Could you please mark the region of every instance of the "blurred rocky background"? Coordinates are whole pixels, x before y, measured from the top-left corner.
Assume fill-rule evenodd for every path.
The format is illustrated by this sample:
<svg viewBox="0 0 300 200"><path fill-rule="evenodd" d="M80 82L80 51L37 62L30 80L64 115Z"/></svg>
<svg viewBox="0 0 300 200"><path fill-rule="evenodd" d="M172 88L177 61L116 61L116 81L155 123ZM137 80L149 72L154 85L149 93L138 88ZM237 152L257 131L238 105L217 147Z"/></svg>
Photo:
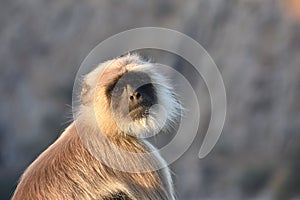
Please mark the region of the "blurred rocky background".
<svg viewBox="0 0 300 200"><path fill-rule="evenodd" d="M113 34L132 28L144 26L159 26L169 28L183 32L202 44L212 57L221 71L226 86L228 102L227 115L224 129L220 139L212 152L206 158L199 160L198 153L202 137L197 138L189 149L181 158L171 165L174 174L176 189L179 199L188 200L208 199L233 200L244 199L273 200L300 199L300 0L164 0L143 1L139 0L90 0L86 1L72 0L1 0L0 13L0 199L10 199L19 177L29 163L60 135L71 116L71 102L73 82L80 64L93 47ZM180 70L186 69L188 64L180 59L172 56L174 65ZM204 122L209 120L209 109L203 109L202 118Z"/></svg>

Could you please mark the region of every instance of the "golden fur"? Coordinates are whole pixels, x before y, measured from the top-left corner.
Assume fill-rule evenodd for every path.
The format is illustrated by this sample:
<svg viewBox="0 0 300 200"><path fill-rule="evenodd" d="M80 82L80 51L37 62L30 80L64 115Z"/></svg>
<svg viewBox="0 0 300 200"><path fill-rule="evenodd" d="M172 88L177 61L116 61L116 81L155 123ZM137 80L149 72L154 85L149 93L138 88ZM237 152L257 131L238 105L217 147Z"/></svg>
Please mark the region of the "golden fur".
<svg viewBox="0 0 300 200"><path fill-rule="evenodd" d="M112 143L119 148L134 153L146 153L151 152L156 149L145 141L133 136L126 134L126 130L136 130L136 135L146 130L153 130L156 128L155 121L152 120L135 123L126 127L121 127L116 123L110 107L110 99L107 93L107 88L127 72L137 70L143 71L150 75L152 79L156 78L161 79L160 83L164 84L165 88L157 86L156 91L160 104L164 105L168 111L168 123L171 123L177 115L178 102L173 99L170 88L163 78L152 69L150 64L141 60L138 56L131 55L105 62L85 77L82 93L82 104L79 110L77 119L65 130L58 140L42 153L26 170L22 176L12 199L15 200L23 200L46 199L52 200L67 199L103 200L116 199L148 199L152 200L165 199L175 199L170 173L168 167L154 171L148 170L157 163L164 163L164 160L157 154L136 159L136 157L126 157L111 150L108 143ZM105 159L123 165L129 163L128 166L134 169L139 168L145 169L144 172L131 173L122 171L104 164L98 159ZM99 139L99 130L106 136L106 140ZM90 152L95 152L96 156Z"/></svg>

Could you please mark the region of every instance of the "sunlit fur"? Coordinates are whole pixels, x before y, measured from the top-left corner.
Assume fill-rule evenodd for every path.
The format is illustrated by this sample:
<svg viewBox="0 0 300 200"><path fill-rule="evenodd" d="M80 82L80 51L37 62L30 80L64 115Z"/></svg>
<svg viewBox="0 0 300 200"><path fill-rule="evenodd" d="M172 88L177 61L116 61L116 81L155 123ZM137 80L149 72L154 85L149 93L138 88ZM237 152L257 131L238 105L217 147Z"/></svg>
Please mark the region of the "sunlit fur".
<svg viewBox="0 0 300 200"><path fill-rule="evenodd" d="M122 159L122 155L116 155L108 150L109 149L107 141L111 142L118 147L127 151L137 153L151 152L156 149L146 141L142 140L138 136L146 132L153 131L158 131L160 126L154 116L150 116L144 119L134 121L128 124L124 123L116 123L110 105L110 98L107 94L107 88L127 72L141 71L148 74L154 84L158 100L158 104L162 105L167 113L167 122L163 130L168 129L176 120L180 106L166 79L160 75L158 69L150 63L142 60L136 55L127 55L127 56L108 61L102 64L94 70L84 77L82 95L81 99L82 103L77 114L77 118L63 133L56 142L46 150L27 168L22 177L13 197L13 200L53 199L85 199L89 200L110 199L124 199L120 196L125 195L127 199L148 199L152 200L165 199L175 199L172 181L168 167L159 170L140 173L130 173L117 170L107 166L101 162L91 153L91 149L104 155L116 162ZM165 162L157 152L153 157L146 158L146 160L125 160L133 167L150 167L157 162L166 166ZM109 140L105 141L99 140L99 131L105 135Z"/></svg>

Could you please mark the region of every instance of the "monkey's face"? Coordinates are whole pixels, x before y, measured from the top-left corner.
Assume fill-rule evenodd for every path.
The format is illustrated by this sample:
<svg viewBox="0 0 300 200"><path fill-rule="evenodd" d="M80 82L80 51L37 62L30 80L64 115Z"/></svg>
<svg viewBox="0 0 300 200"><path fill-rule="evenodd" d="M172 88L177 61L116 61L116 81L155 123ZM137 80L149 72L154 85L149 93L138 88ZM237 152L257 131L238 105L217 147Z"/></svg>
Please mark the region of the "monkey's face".
<svg viewBox="0 0 300 200"><path fill-rule="evenodd" d="M133 122L141 120L145 118L149 117L149 111L152 105L157 104L157 97L154 86L151 81L150 77L146 74L141 72L129 72L124 75L113 85L109 89L107 94L110 98L111 102L111 106L114 116L121 120L122 119L126 119Z"/></svg>
<svg viewBox="0 0 300 200"><path fill-rule="evenodd" d="M96 114L97 122L99 126L105 134L123 133L135 136L150 136L159 132L165 125L169 125L178 115L178 110L180 106L171 88L165 79L157 72L152 64L142 61L136 56L128 56L130 57L120 58L101 65L92 72L87 75L84 88L82 92L82 103L87 106L92 105L93 110ZM100 68L106 66L104 70Z"/></svg>
<svg viewBox="0 0 300 200"><path fill-rule="evenodd" d="M136 136L145 136L150 134L154 134L158 125L154 118L159 118L157 109L153 109L158 103L158 99L155 85L156 85L146 73L137 71L130 71L125 73L113 84L108 87L107 94L110 100L110 104L113 117L119 129L124 133Z"/></svg>

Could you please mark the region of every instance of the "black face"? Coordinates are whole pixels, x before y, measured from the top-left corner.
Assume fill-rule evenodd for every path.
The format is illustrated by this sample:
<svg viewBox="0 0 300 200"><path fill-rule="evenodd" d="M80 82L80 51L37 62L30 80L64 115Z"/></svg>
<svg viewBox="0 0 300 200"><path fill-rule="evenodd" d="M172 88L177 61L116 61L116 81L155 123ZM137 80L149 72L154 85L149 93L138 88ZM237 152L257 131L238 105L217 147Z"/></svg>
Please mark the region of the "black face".
<svg viewBox="0 0 300 200"><path fill-rule="evenodd" d="M155 90L150 78L147 74L140 72L129 72L123 76L110 88L108 92L111 97L111 104L114 115L121 118L123 117L130 116L131 120L134 120L149 116L149 108L153 105L157 103L157 99Z"/></svg>

